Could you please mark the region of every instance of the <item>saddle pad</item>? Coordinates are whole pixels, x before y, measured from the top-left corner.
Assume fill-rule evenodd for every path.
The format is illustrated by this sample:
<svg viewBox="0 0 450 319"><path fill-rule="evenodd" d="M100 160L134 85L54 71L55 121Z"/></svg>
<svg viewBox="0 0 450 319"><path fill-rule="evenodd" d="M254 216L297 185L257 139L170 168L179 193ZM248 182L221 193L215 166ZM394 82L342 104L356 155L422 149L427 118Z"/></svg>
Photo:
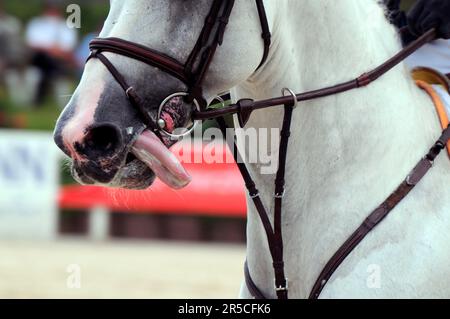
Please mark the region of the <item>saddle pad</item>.
<svg viewBox="0 0 450 319"><path fill-rule="evenodd" d="M450 95L442 86L438 85L432 85L433 88L439 96L445 107L447 113L447 117L449 117L450 119Z"/></svg>
<svg viewBox="0 0 450 319"><path fill-rule="evenodd" d="M450 105L450 96L448 91L442 85L438 84L429 84L424 81L420 80L416 80L417 86L423 90L428 94L432 101L436 109L436 112L438 116L442 129L446 129L449 125ZM450 140L447 144L447 152L450 159Z"/></svg>

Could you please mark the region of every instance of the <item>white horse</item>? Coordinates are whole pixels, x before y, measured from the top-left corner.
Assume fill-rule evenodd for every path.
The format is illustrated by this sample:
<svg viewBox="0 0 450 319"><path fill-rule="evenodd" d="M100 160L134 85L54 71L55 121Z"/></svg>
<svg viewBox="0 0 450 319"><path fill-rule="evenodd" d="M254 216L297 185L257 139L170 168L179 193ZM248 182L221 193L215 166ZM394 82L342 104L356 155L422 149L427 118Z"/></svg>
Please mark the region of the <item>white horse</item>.
<svg viewBox="0 0 450 319"><path fill-rule="evenodd" d="M324 265L338 248L372 211L398 186L440 135L441 131L434 107L428 96L416 87L406 67L402 64L366 88L300 104L294 114L287 167L286 192L282 223L285 248L285 264L290 298L306 298ZM220 92L232 89L233 99L248 97L261 99L279 96L283 86L299 92L315 89L349 80L379 65L401 49L396 30L387 22L382 6L373 0L266 0L265 3L273 38L270 55L264 66L255 72L263 52L263 44L260 37L260 24L254 1L237 0L233 11L223 45L219 48L205 82L205 95L210 101ZM332 277L321 294L321 298L433 298L450 297L450 245L450 162L446 156L440 156L431 171L411 193L346 259ZM112 0L110 12L100 37L118 37L149 46L183 61L191 51L209 8L209 1ZM89 127L101 122L113 123L119 132L128 127L140 127L135 115L130 115L121 89L101 63L91 60L72 100L61 117L55 132L55 140L76 162L79 156L76 146ZM250 203L248 219L248 263L254 282L267 297L275 297L272 263L265 234L258 216ZM158 101L172 91L174 84L158 70L129 59L112 54L107 55L148 102ZM279 128L282 121L282 108L254 112L248 126L256 128ZM262 175L256 163L251 169L266 206L272 208L274 175ZM246 287L242 284L241 297L251 297ZM120 138L121 144L133 143L132 139ZM87 180L95 182L102 181L92 174Z"/></svg>

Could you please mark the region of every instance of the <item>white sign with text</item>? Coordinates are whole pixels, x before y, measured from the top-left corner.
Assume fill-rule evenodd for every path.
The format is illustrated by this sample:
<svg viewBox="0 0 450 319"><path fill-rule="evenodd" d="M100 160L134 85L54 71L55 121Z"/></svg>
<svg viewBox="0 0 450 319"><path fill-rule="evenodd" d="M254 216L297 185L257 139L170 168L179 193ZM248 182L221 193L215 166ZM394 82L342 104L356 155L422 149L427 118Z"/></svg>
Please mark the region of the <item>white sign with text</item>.
<svg viewBox="0 0 450 319"><path fill-rule="evenodd" d="M50 239L55 237L57 226L57 197L59 185L59 162L60 156L50 133L26 132L7 130L0 130L0 239Z"/></svg>

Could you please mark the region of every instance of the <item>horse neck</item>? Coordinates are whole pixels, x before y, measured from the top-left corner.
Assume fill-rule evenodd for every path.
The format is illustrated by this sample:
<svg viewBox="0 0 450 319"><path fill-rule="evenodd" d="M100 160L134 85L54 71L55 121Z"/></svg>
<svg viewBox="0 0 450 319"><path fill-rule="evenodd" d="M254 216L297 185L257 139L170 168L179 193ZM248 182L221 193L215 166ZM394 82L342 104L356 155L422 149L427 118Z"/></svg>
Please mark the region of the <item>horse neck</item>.
<svg viewBox="0 0 450 319"><path fill-rule="evenodd" d="M310 164L303 164L304 170L314 167L316 174L330 177L351 172L351 176L360 174L354 164L361 163L361 171L371 169L379 174L376 178L383 178L383 171L393 177L394 183L407 174L417 160L424 154L436 137L437 127L435 112L428 99L414 84L406 67L402 64L368 87L301 104L294 117L292 147L296 149L293 158ZM393 27L388 24L379 5L374 0L358 1L282 1L285 6L271 12L274 39L270 61L263 70L256 74L242 87L237 89L238 93L249 93L260 98L280 95L281 87L286 86L298 92L320 88L349 80L379 65L401 49L398 37ZM250 124L256 127L279 127L281 120L281 110L262 111L255 116ZM310 158L323 159L311 163ZM302 165L297 164L295 170L301 170ZM388 167L401 168L392 172Z"/></svg>
<svg viewBox="0 0 450 319"><path fill-rule="evenodd" d="M295 283L306 283L292 288L293 293L304 297L315 279L318 264L324 264L335 251L336 247L328 243L342 243L360 224L402 181L439 136L440 130L434 108L428 97L416 87L403 64L367 87L313 101L301 103L294 113L286 171L286 194L283 204L283 234L288 277ZM382 11L373 0L354 0L324 1L277 1L276 9L268 2L274 40L270 58L264 68L235 90L237 97L267 98L280 95L280 90L285 86L299 92L320 88L352 79L382 63L402 48L394 30L386 21ZM250 210L248 229L248 260L257 283L270 283L273 275L270 256L265 247L266 238L257 214ZM282 120L282 107L256 112L248 125L256 128L279 127ZM252 165L252 172L267 208L273 207L273 176L261 174L258 165ZM324 247L323 234L327 234L327 241ZM314 246L320 242L321 250ZM268 285L262 289L272 291Z"/></svg>
<svg viewBox="0 0 450 319"><path fill-rule="evenodd" d="M353 203L355 210L367 214L369 208L378 204L402 181L439 135L439 130L435 112L427 96L416 87L403 63L368 87L301 104L294 114L287 172L288 188L294 191L291 207L296 208L303 203L310 208L314 199L320 199L322 204L335 206L338 201L349 195L346 191L357 188ZM374 0L345 1L287 1L279 3L277 9L269 8L274 38L269 63L242 86L236 89L238 95L250 94L257 98L279 96L281 88L286 86L298 92L321 88L349 80L379 65L401 49L400 43L393 27L387 23L382 10ZM282 112L274 109L257 113L249 124L257 128L280 127ZM260 175L254 166L257 181L264 185L262 193L273 194L269 176ZM328 192L341 189L331 198ZM336 215L349 213L337 210Z"/></svg>

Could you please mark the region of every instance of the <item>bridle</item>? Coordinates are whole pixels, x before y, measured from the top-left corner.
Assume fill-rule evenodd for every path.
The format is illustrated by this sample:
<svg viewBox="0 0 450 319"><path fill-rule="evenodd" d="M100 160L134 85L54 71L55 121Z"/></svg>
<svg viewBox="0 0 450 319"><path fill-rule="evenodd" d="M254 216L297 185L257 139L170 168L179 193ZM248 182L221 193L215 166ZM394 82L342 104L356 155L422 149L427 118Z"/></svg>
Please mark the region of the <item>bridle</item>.
<svg viewBox="0 0 450 319"><path fill-rule="evenodd" d="M285 171L291 124L293 112L299 102L320 98L367 86L386 73L424 45L436 38L436 31L432 29L391 58L376 68L352 80L329 87L298 94L288 89L283 89L282 96L264 100L241 99L236 103L224 108L208 110L202 89L204 80L218 47L223 43L225 31L234 5L235 0L214 0L199 38L186 62L182 63L158 51L118 38L94 39L90 44L91 54L89 59L96 58L102 62L122 88L132 105L138 110L144 124L161 138L165 135L176 137L188 134L192 131L192 127L179 136L164 131L165 124L161 117L162 108L172 97L183 97L186 101L195 105L193 116L194 122L215 118L224 134L227 128L224 116L233 114L237 115L241 126L245 126L253 111L278 106L284 106L284 116L281 134L279 157L279 165L275 180L274 209L274 220L272 224L251 175L238 150L235 142L230 145L250 196L254 203L266 234L272 259L275 278L275 291L279 299L288 299L288 283L284 269L283 244L281 224L282 210L282 202L285 192ZM398 188L377 208L367 217L361 225L337 251L326 264L315 283L309 297L315 299L319 297L321 292L333 274L350 253L366 236L373 229L402 201L430 170L435 160L450 139L450 125L426 155L416 166ZM161 103L156 120L151 116L138 94L102 52L109 52L125 56L153 66L185 83L188 88L187 92L180 92L172 94ZM268 57L271 41L271 35L263 0L255 0L256 5L261 23L264 46L263 58L258 68L264 65ZM245 266L246 285L253 297L259 299L266 299L253 280L247 262Z"/></svg>
<svg viewBox="0 0 450 319"><path fill-rule="evenodd" d="M223 44L224 36L234 5L235 0L214 0L205 21L203 28L195 45L186 62L183 63L156 50L141 45L117 38L97 38L91 41L90 46L91 53L88 59L97 58L102 62L125 92L129 100L139 112L144 123L160 137L165 123L161 121L161 110L171 97L182 97L186 102L193 103L197 112L206 111L207 103L203 95L203 82L215 55L217 48ZM122 75L106 57L102 52L109 52L128 57L157 68L183 82L188 88L187 92L180 92L172 94L161 103L156 120L148 113L142 100L132 86L128 84ZM264 7L263 0L255 0L256 5L261 23L264 46L264 53L258 69L265 63L268 57L271 41L271 36L268 21ZM178 135L163 131L165 135L176 138L190 134L194 127L194 126Z"/></svg>

